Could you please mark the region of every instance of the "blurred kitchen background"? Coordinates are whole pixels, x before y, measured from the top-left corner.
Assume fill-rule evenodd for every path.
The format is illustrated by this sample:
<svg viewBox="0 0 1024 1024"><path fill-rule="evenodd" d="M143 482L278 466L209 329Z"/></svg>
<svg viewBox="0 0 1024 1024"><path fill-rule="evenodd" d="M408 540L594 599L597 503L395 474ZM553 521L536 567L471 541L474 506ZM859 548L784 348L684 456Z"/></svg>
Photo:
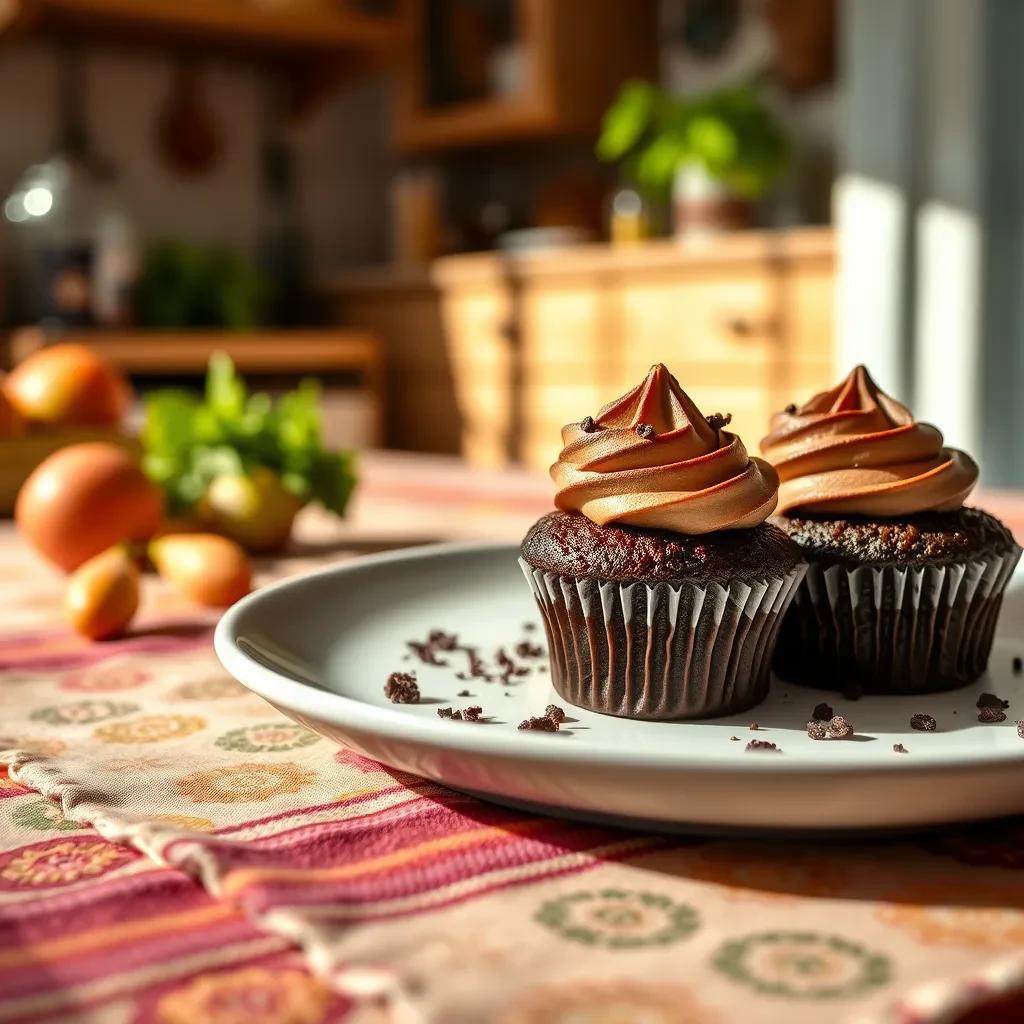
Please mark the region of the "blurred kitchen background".
<svg viewBox="0 0 1024 1024"><path fill-rule="evenodd" d="M980 459L989 486L1024 485L1024 402L1024 159L1020 104L1024 6L1014 0L326 0L1 0L0 5L0 362L8 368L54 339L84 341L127 372L139 391L201 380L211 351L227 350L251 383L274 391L310 374L324 380L327 434L332 444L457 454L473 465L546 467L559 451L559 426L589 414L640 380L652 362L666 361L705 411L727 412L753 451L773 411L831 385L856 362Z"/></svg>

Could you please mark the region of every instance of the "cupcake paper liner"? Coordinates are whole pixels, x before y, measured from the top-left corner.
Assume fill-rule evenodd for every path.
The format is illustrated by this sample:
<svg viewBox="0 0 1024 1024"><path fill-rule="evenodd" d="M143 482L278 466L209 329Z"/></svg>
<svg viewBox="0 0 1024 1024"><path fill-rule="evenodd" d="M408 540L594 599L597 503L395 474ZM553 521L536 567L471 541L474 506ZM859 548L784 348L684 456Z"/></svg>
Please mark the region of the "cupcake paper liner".
<svg viewBox="0 0 1024 1024"><path fill-rule="evenodd" d="M686 581L648 585L575 578L535 569L520 558L520 564L542 612L549 646L552 681L560 697L577 706L608 714L648 719L695 719L740 712L760 702L767 693L773 649L782 617L807 569L802 563L783 575L769 575L759 582L701 586Z"/></svg>
<svg viewBox="0 0 1024 1024"><path fill-rule="evenodd" d="M985 671L1005 588L1022 552L1016 545L1010 552L944 566L866 567L849 568L812 562L781 625L774 666L782 678L824 689L857 691L870 694L910 694L935 692L969 684Z"/></svg>

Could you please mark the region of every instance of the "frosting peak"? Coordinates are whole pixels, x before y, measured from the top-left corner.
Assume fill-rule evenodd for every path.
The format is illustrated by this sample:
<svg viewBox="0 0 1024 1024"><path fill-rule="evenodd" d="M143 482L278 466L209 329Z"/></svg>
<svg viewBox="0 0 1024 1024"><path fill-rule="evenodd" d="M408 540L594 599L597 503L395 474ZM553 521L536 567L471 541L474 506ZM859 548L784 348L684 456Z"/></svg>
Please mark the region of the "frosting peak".
<svg viewBox="0 0 1024 1024"><path fill-rule="evenodd" d="M721 428L728 418L704 416L663 364L656 364L641 384L601 409L597 416L562 428L563 450L550 472L557 486L555 505L562 510L578 511L602 527L610 522L695 534L757 526L775 509L778 479L771 467L758 458L751 459L739 438Z"/></svg>
<svg viewBox="0 0 1024 1024"><path fill-rule="evenodd" d="M943 446L942 432L930 424L916 422L909 410L880 389L863 366L857 366L839 386L814 396L800 408L790 407L772 417L772 432L761 441L761 452L775 467L780 477L779 508L780 513L853 514L888 517L909 515L927 511L956 511L977 482L978 467L966 453Z"/></svg>

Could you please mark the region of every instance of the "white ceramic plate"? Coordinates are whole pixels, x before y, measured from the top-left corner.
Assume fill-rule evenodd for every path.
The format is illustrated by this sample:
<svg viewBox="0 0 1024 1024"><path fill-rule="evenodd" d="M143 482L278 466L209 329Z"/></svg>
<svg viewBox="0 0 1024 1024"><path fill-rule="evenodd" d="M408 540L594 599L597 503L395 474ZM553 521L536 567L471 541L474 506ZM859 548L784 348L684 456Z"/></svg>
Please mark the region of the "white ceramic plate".
<svg viewBox="0 0 1024 1024"><path fill-rule="evenodd" d="M429 666L404 658L409 640L424 640L432 628L454 632L489 659L498 646L509 648L525 638L543 646L544 636L532 597L510 545L441 545L367 557L257 591L229 610L218 627L215 643L219 658L234 676L294 719L387 765L497 800L552 809L575 816L703 829L849 830L922 826L1024 812L1024 744L1013 721L1024 716L1024 677L1013 676L1012 657L1024 653L1024 589L1007 596L989 674L973 686L953 693L916 698L866 698L852 703L836 695L775 682L767 702L743 715L691 723L632 721L575 710L556 697L547 673L535 668L511 685L456 678L467 659L456 652L449 666ZM854 741L813 741L805 734L805 721L821 699L848 717L857 732ZM392 705L382 691L391 671L416 669L423 701L414 705ZM561 703L574 720L556 734L517 731L521 719L542 713L549 702ZM987 690L1011 701L1005 724L978 723L976 697ZM440 719L438 707L481 705L491 721L477 724ZM910 731L909 717L918 711L933 715L940 726L935 733ZM774 741L783 753L745 752L752 738ZM894 753L893 744L903 742L909 753ZM472 698L455 696L467 687Z"/></svg>

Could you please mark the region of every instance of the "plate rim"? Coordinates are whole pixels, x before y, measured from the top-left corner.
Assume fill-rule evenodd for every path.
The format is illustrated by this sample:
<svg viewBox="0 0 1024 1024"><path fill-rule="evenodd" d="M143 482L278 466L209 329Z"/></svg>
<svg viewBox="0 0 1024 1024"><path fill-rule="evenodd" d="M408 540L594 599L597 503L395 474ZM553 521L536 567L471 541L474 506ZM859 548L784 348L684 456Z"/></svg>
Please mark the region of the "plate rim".
<svg viewBox="0 0 1024 1024"><path fill-rule="evenodd" d="M426 747L477 756L581 766L620 767L631 770L704 773L710 775L798 775L810 771L847 778L859 775L915 775L959 772L969 768L1024 767L1024 739L1019 752L1007 750L927 754L927 761L900 759L882 763L833 762L816 766L803 759L757 757L710 761L706 754L688 755L681 750L668 759L663 751L654 756L641 749L612 750L560 743L550 735L516 731L508 735L487 730L452 729L450 723L407 715L396 709L376 706L302 681L261 664L238 645L238 625L251 610L273 595L307 586L310 580L368 570L389 563L503 552L515 559L520 545L505 541L461 541L425 544L365 555L280 580L256 589L230 607L215 626L214 650L223 667L247 688L277 706L391 740L417 743Z"/></svg>

